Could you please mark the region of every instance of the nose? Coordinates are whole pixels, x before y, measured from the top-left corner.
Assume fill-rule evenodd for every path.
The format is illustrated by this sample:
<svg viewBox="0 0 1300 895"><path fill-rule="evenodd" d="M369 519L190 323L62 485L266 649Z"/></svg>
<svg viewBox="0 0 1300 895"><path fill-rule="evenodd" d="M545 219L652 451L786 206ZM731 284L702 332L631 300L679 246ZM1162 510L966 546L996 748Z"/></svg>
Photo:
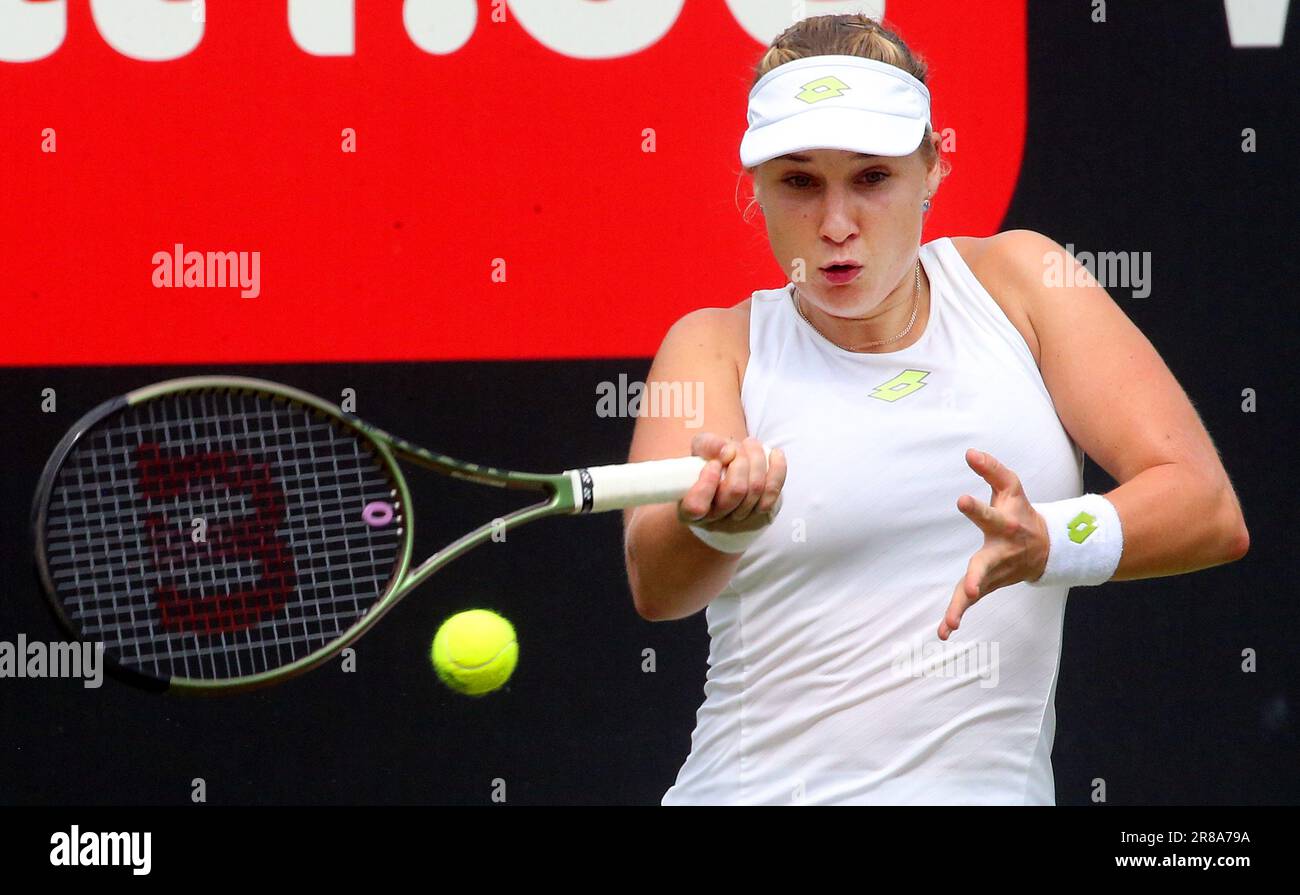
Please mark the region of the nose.
<svg viewBox="0 0 1300 895"><path fill-rule="evenodd" d="M845 191L831 189L826 192L821 218L820 231L822 236L838 245L857 234L858 230L852 196Z"/></svg>

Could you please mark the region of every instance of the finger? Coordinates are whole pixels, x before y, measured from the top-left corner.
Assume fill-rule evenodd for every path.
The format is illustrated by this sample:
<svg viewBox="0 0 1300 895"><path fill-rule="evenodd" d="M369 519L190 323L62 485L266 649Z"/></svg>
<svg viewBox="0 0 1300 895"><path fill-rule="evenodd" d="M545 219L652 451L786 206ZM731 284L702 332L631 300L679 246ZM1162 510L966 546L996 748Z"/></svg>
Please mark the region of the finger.
<svg viewBox="0 0 1300 895"><path fill-rule="evenodd" d="M955 586L950 603L940 623L938 630L938 637L942 640L947 640L951 633L959 628L964 612L973 603L966 595L965 578Z"/></svg>
<svg viewBox="0 0 1300 895"><path fill-rule="evenodd" d="M724 468L722 479L714 495L712 506L704 521L712 522L729 515L743 501L748 489L748 460L746 454L738 449L738 444L731 442L723 449ZM729 453L734 454L734 458L727 462L725 460Z"/></svg>
<svg viewBox="0 0 1300 895"><path fill-rule="evenodd" d="M741 442L740 447L748 462L748 479L746 485L746 492L738 507L730 514L733 520L742 521L748 518L763 495L767 471L767 463L762 443L757 438L747 437Z"/></svg>
<svg viewBox="0 0 1300 895"><path fill-rule="evenodd" d="M1008 514L969 495L963 495L957 502L957 508L986 534L992 536L1009 536L1015 533L1020 527L1018 522Z"/></svg>
<svg viewBox="0 0 1300 895"><path fill-rule="evenodd" d="M724 468L724 476L726 467L738 456L739 452L738 444L735 440L728 438L718 453L718 458L722 461Z"/></svg>
<svg viewBox="0 0 1300 895"><path fill-rule="evenodd" d="M783 450L779 448L773 448L768 459L768 471L764 486L763 494L758 506L758 511L775 516L777 505L782 493L787 473L787 461Z"/></svg>
<svg viewBox="0 0 1300 895"><path fill-rule="evenodd" d="M709 512L718 486L722 477L722 464L716 459L707 461L696 481L678 503L678 519L684 522L700 522Z"/></svg>
<svg viewBox="0 0 1300 895"><path fill-rule="evenodd" d="M695 435L691 442L691 454L708 460L718 457L719 453L729 440L721 435L708 432L703 432Z"/></svg>
<svg viewBox="0 0 1300 895"><path fill-rule="evenodd" d="M981 475L993 490L995 496L999 494L1012 494L1021 493L1021 484L1019 478L1011 469L989 454L972 448L966 452L966 459L971 468Z"/></svg>
<svg viewBox="0 0 1300 895"><path fill-rule="evenodd" d="M965 611L990 591L986 585L986 579L992 558L990 554L981 551L971 558L965 574L955 587L950 603L939 629L940 639L946 639L950 633L958 628Z"/></svg>
<svg viewBox="0 0 1300 895"><path fill-rule="evenodd" d="M990 561L988 554L984 551L980 551L970 561L965 575L959 585L962 594L968 602L972 605L987 593L986 582Z"/></svg>

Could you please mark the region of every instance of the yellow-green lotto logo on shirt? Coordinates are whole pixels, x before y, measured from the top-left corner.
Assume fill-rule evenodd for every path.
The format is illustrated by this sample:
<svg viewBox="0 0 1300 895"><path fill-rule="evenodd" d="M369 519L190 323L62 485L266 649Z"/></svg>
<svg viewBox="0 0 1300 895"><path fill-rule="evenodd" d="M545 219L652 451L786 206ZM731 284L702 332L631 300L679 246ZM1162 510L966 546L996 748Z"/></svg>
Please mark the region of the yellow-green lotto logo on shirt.
<svg viewBox="0 0 1300 895"><path fill-rule="evenodd" d="M1082 510L1068 524L1068 535L1071 541L1082 544L1097 528L1095 524L1096 517Z"/></svg>
<svg viewBox="0 0 1300 895"><path fill-rule="evenodd" d="M832 75L816 79L801 86L801 92L795 95L795 98L810 104L825 99L838 97L851 88L838 78Z"/></svg>
<svg viewBox="0 0 1300 895"><path fill-rule="evenodd" d="M893 402L912 394L926 385L922 380L929 375L930 371L925 371L908 369L886 382L876 387L870 396L884 401Z"/></svg>

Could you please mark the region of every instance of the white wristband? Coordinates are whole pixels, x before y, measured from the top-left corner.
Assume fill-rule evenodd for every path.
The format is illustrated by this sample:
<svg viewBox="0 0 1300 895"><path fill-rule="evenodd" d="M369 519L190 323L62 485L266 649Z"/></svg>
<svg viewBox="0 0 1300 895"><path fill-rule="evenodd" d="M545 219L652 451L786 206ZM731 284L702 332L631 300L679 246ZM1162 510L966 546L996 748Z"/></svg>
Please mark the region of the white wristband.
<svg viewBox="0 0 1300 895"><path fill-rule="evenodd" d="M1090 586L1109 581L1118 566L1122 554L1123 538L1119 516L1113 504L1101 494L1089 493L1080 497L1050 502L1032 504L1034 510L1043 516L1049 533L1049 553L1045 569L1040 579L1027 583L1036 586Z"/></svg>
<svg viewBox="0 0 1300 895"><path fill-rule="evenodd" d="M724 553L741 554L750 546L769 528L770 524L751 531L737 533L712 530L693 524L688 524L688 528L703 542L709 546ZM771 518L775 519L783 504L784 493L782 493L770 512Z"/></svg>

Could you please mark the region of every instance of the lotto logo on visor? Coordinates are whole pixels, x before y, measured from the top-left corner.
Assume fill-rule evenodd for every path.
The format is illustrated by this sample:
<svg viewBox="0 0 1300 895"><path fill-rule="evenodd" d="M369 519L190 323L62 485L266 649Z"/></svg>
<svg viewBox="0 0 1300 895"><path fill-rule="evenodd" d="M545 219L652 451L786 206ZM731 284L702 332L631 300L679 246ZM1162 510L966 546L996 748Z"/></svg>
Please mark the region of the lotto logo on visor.
<svg viewBox="0 0 1300 895"><path fill-rule="evenodd" d="M748 168L779 156L808 149L831 148L884 156L906 156L918 148L930 118L930 95L925 85L893 65L855 56L827 55L796 60L776 68L761 78L750 93L747 119L749 125L740 145L741 163Z"/></svg>
<svg viewBox="0 0 1300 895"><path fill-rule="evenodd" d="M809 103L814 103L824 99L838 97L851 88L836 76L828 76L804 85L803 89L796 95L796 99Z"/></svg>

